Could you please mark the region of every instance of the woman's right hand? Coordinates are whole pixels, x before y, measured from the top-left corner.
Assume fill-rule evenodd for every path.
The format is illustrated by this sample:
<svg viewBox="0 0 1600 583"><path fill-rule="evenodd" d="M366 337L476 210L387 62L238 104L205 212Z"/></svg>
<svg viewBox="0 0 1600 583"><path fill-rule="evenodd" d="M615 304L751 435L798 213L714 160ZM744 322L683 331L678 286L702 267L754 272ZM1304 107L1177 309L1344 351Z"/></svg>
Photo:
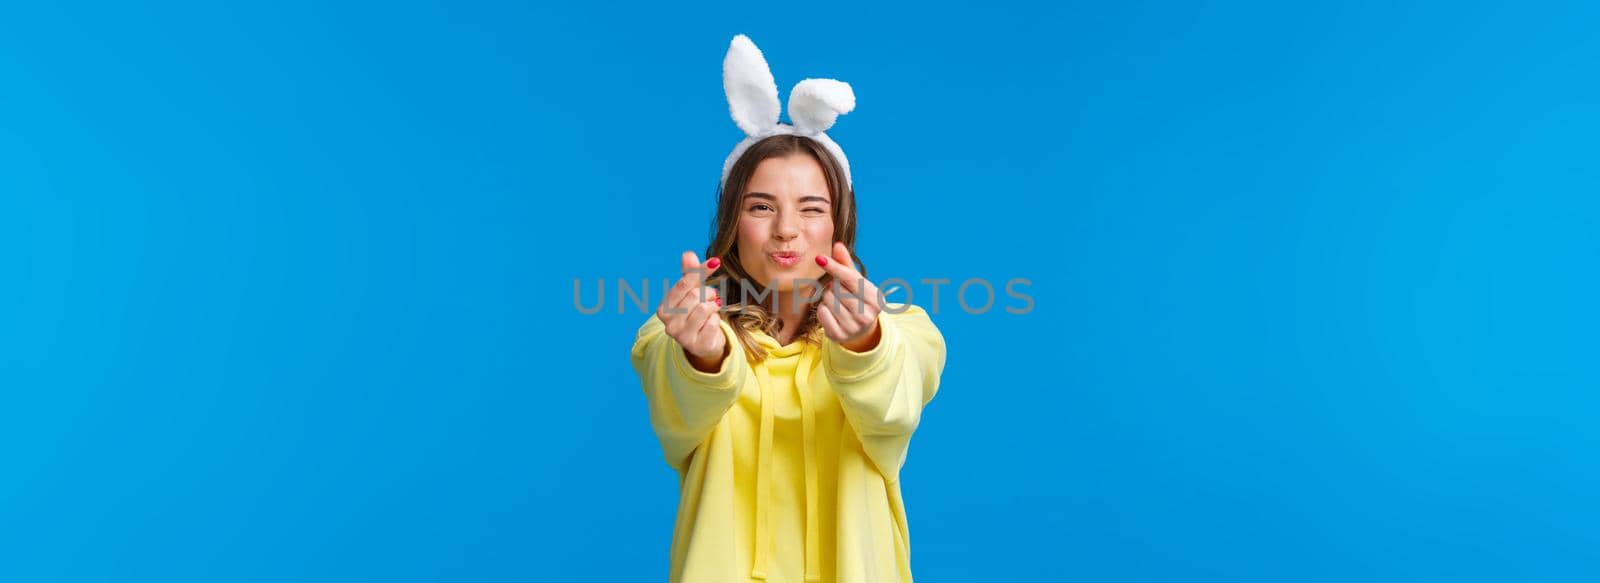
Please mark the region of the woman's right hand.
<svg viewBox="0 0 1600 583"><path fill-rule="evenodd" d="M703 266L694 252L686 250L681 257L682 278L667 292L655 315L664 323L665 332L682 346L691 364L701 372L714 372L720 369L722 361L727 355L726 339L720 325L721 300L714 288L705 286L705 278L721 264L718 258L710 258Z"/></svg>

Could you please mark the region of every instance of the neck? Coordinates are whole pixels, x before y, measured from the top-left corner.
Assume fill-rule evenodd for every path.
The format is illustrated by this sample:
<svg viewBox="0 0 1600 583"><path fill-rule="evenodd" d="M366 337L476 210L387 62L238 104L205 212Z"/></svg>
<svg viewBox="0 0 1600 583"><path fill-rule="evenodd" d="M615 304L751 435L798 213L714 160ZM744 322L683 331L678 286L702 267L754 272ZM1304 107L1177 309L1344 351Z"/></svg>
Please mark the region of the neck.
<svg viewBox="0 0 1600 583"><path fill-rule="evenodd" d="M812 302L807 301L812 295L809 289L803 288L797 292L793 289L775 291L777 310L775 315L782 324L782 328L778 333L776 340L781 344L786 345L796 338L799 332L798 328L805 319L806 314Z"/></svg>

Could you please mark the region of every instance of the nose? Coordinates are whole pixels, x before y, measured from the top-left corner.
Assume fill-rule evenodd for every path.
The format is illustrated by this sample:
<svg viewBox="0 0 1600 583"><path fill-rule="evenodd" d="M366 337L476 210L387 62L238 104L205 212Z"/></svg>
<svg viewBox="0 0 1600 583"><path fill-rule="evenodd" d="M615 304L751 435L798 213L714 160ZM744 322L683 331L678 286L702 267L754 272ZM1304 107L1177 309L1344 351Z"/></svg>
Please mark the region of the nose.
<svg viewBox="0 0 1600 583"><path fill-rule="evenodd" d="M779 214L774 234L775 238L780 241L788 241L798 237L800 233L799 222L799 217L792 213L788 213L784 212Z"/></svg>

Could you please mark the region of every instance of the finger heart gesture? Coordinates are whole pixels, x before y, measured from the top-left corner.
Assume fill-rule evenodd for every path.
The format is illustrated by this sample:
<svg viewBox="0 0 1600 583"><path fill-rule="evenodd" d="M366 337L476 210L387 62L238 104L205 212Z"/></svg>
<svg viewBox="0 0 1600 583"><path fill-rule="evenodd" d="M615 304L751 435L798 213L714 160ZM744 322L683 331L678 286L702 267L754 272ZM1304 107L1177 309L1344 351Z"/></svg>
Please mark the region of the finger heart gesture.
<svg viewBox="0 0 1600 583"><path fill-rule="evenodd" d="M829 274L833 276L833 282L824 293L817 308L817 317L828 337L845 348L855 352L864 352L876 347L880 336L878 317L881 310L881 297L878 287L868 280L854 268L848 249L842 242L834 242L832 249L832 258L817 255L817 263Z"/></svg>
<svg viewBox="0 0 1600 583"><path fill-rule="evenodd" d="M715 370L714 364L719 363L725 355L727 348L724 335L720 327L720 312L722 301L715 288L706 286L706 277L720 266L719 258L711 258L702 265L692 250L682 253L680 264L682 276L668 292L657 310L657 316L663 321L665 332L682 346L693 364L704 370Z"/></svg>

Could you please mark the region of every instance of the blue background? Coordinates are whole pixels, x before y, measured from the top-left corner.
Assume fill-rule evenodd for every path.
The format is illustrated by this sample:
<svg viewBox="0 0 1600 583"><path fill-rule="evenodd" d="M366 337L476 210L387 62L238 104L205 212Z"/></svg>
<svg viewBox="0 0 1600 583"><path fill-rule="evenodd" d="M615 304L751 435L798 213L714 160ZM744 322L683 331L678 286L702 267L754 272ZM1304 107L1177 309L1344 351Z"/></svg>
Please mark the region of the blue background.
<svg viewBox="0 0 1600 583"><path fill-rule="evenodd" d="M643 312L578 314L572 282L674 277L680 251L705 247L719 164L741 135L727 116L719 68L731 35L747 32L769 56L783 95L804 76L850 81L860 102L832 131L854 162L862 219L859 252L874 277L1031 278L1032 314L962 313L945 286L939 316L950 360L904 471L918 581L1594 581L1600 572L1600 307L1599 45L1594 4L1156 2L867 6L739 3L718 7L404 2L6 4L0 20L0 534L0 581L647 581L664 579L677 482L660 457L626 353Z"/></svg>

